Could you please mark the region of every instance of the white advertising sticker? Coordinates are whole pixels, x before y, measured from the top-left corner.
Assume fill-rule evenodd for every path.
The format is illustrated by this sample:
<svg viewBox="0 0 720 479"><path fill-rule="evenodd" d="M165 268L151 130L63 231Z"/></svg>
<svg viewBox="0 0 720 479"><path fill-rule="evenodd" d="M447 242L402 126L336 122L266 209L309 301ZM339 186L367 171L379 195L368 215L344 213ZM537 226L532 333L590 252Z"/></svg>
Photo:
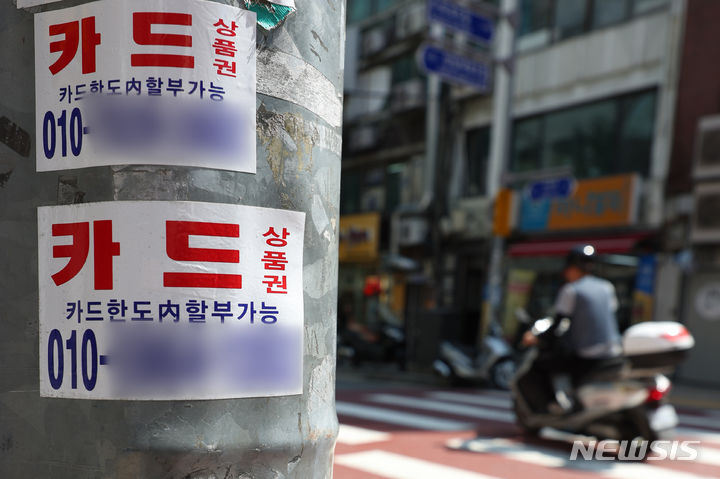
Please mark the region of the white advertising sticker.
<svg viewBox="0 0 720 479"><path fill-rule="evenodd" d="M39 292L40 396L85 399L164 400L193 400L302 394L303 354L303 251L304 213L245 206L194 202L130 201L43 207L38 208L39 246Z"/></svg>
<svg viewBox="0 0 720 479"><path fill-rule="evenodd" d="M194 166L255 173L256 169L255 113L256 109L256 13L230 6L202 0L103 0L35 15L36 117L36 162L38 171L60 170L104 165L139 164Z"/></svg>

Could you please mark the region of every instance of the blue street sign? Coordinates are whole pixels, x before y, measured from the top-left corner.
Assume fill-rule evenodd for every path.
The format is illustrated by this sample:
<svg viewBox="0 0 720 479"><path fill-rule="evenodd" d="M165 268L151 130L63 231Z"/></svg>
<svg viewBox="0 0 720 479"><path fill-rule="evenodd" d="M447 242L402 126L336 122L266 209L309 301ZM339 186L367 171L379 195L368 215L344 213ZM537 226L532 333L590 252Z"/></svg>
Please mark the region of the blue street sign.
<svg viewBox="0 0 720 479"><path fill-rule="evenodd" d="M487 63L463 56L440 48L432 45L423 45L420 50L420 65L429 73L434 73L439 75L450 82L460 83L474 87L481 91L485 91L489 90L490 75L490 68Z"/></svg>
<svg viewBox="0 0 720 479"><path fill-rule="evenodd" d="M574 183L572 178L558 178L560 179L547 180L535 182L529 185L529 190L530 198L535 201L543 199L562 198L566 198L570 196L573 189Z"/></svg>
<svg viewBox="0 0 720 479"><path fill-rule="evenodd" d="M451 28L468 34L476 39L486 43L490 43L493 37L494 27L492 20L464 6L458 4L451 0L428 0L428 17L431 22L438 22Z"/></svg>

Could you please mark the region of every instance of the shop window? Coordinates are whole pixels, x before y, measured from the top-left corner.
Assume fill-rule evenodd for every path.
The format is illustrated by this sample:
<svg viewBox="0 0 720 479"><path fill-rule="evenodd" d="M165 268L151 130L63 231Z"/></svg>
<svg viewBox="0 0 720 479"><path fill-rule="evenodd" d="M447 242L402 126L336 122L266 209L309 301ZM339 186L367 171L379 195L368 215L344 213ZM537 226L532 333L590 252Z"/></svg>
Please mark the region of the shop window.
<svg viewBox="0 0 720 479"><path fill-rule="evenodd" d="M621 22L627 19L630 12L631 0L604 0L593 2L592 23L592 28L600 28Z"/></svg>
<svg viewBox="0 0 720 479"><path fill-rule="evenodd" d="M666 7L670 0L635 0L633 7L633 14L640 14L657 9L662 7Z"/></svg>
<svg viewBox="0 0 720 479"><path fill-rule="evenodd" d="M387 10L398 4L400 0L348 0L347 5L347 19L348 23L353 23L361 21L373 15Z"/></svg>
<svg viewBox="0 0 720 479"><path fill-rule="evenodd" d="M385 169L381 166L365 171L361 195L361 209L363 212L376 211L383 211L385 207Z"/></svg>
<svg viewBox="0 0 720 479"><path fill-rule="evenodd" d="M409 170L407 162L400 162L385 166L380 166L365 170L343 170L341 180L341 215L374 211L391 214L405 200L403 196L407 187Z"/></svg>
<svg viewBox="0 0 720 479"><path fill-rule="evenodd" d="M557 38L559 40L582 33L585 29L586 22L588 11L588 4L587 0L557 0L555 8L555 26Z"/></svg>
<svg viewBox="0 0 720 479"><path fill-rule="evenodd" d="M392 213L399 206L402 201L402 192L405 181L406 173L406 163L397 163L388 166L386 169L385 198L385 213Z"/></svg>
<svg viewBox="0 0 720 479"><path fill-rule="evenodd" d="M419 78L423 76L420 71L417 65L417 61L413 52L413 54L406 55L399 58L392 64L392 84L395 85L415 78Z"/></svg>
<svg viewBox="0 0 720 479"><path fill-rule="evenodd" d="M521 0L520 9L519 41L518 46L521 50L525 48L534 48L545 45L553 41L559 41L597 29L621 23L635 16L653 12L661 8L665 8L670 4L670 0Z"/></svg>
<svg viewBox="0 0 720 479"><path fill-rule="evenodd" d="M519 120L515 122L513 130L513 136L511 166L512 172L524 172L537 170L541 168L540 158L540 153L542 149L542 135L543 117L535 117L533 118Z"/></svg>
<svg viewBox="0 0 720 479"><path fill-rule="evenodd" d="M348 8L347 15L349 24L360 21L368 17L372 14L372 2L367 0L348 0Z"/></svg>
<svg viewBox="0 0 720 479"><path fill-rule="evenodd" d="M521 9L520 26L519 35L521 36L548 29L552 24L552 12L553 0L522 0Z"/></svg>
<svg viewBox="0 0 720 479"><path fill-rule="evenodd" d="M608 101L575 108L548 115L545 120L545 133L542 165L547 168L564 167L572 167L576 176L584 178L602 176L609 173L612 168L609 160L612 154L614 139L614 124L616 116L616 102Z"/></svg>
<svg viewBox="0 0 720 479"><path fill-rule="evenodd" d="M629 172L637 172L644 175L648 174L654 133L656 92L650 91L637 94L632 94L570 108L515 121L514 125L510 170L515 173L527 172L541 169L570 168L576 178L589 178Z"/></svg>
<svg viewBox="0 0 720 479"><path fill-rule="evenodd" d="M464 192L465 196L481 196L486 193L487 171L488 162L490 147L490 127L484 127L482 128L474 129L467 132L466 141L466 170Z"/></svg>
<svg viewBox="0 0 720 479"><path fill-rule="evenodd" d="M341 177L341 183L340 204L341 214L353 214L359 212L360 208L361 175L353 171L343 170Z"/></svg>
<svg viewBox="0 0 720 479"><path fill-rule="evenodd" d="M381 12L388 9L397 4L399 0L376 0L376 10L377 12Z"/></svg>
<svg viewBox="0 0 720 479"><path fill-rule="evenodd" d="M619 172L631 172L635 171L647 176L649 168L655 123L655 112L656 96L653 91L642 95L627 97L621 100L620 105L621 113L619 127Z"/></svg>

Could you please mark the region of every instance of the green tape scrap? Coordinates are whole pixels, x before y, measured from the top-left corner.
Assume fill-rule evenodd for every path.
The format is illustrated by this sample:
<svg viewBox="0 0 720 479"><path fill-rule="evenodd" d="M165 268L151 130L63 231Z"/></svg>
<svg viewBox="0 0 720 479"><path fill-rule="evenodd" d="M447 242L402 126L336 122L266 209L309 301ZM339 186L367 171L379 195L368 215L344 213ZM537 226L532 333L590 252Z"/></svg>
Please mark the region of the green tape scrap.
<svg viewBox="0 0 720 479"><path fill-rule="evenodd" d="M289 15L295 11L295 9L287 6L275 4L265 0L245 0L245 3L248 10L256 12L258 25L267 30L271 30L277 27Z"/></svg>

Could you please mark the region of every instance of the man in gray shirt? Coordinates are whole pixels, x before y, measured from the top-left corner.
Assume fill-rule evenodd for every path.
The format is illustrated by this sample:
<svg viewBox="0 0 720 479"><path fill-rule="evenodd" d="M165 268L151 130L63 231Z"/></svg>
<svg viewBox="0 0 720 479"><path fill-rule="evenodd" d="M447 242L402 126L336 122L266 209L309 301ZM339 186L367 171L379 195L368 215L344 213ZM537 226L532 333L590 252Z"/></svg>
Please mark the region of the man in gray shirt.
<svg viewBox="0 0 720 479"><path fill-rule="evenodd" d="M566 317L569 321L569 327L561 337L547 343L550 348L542 352L533 365L534 373L530 377L545 376L545 381L552 382L553 392L556 402L554 409L559 413L571 411L577 406L571 396L571 379L575 382L591 371L610 365L614 366L618 364L623 352L615 314L618 304L614 286L609 281L596 277L591 273L596 251L590 244L573 248L567 256L563 274L567 282L560 290L555 305L555 323L542 335L558 335ZM529 336L524 344L537 343L537 338Z"/></svg>
<svg viewBox="0 0 720 479"><path fill-rule="evenodd" d="M574 248L567 257L564 275L567 282L560 290L555 305L556 319L567 317L571 321L567 336L570 352L582 359L601 360L615 358L622 355L621 338L618 329L615 314L618 307L618 302L613 284L591 274L591 267L595 249L589 245Z"/></svg>

